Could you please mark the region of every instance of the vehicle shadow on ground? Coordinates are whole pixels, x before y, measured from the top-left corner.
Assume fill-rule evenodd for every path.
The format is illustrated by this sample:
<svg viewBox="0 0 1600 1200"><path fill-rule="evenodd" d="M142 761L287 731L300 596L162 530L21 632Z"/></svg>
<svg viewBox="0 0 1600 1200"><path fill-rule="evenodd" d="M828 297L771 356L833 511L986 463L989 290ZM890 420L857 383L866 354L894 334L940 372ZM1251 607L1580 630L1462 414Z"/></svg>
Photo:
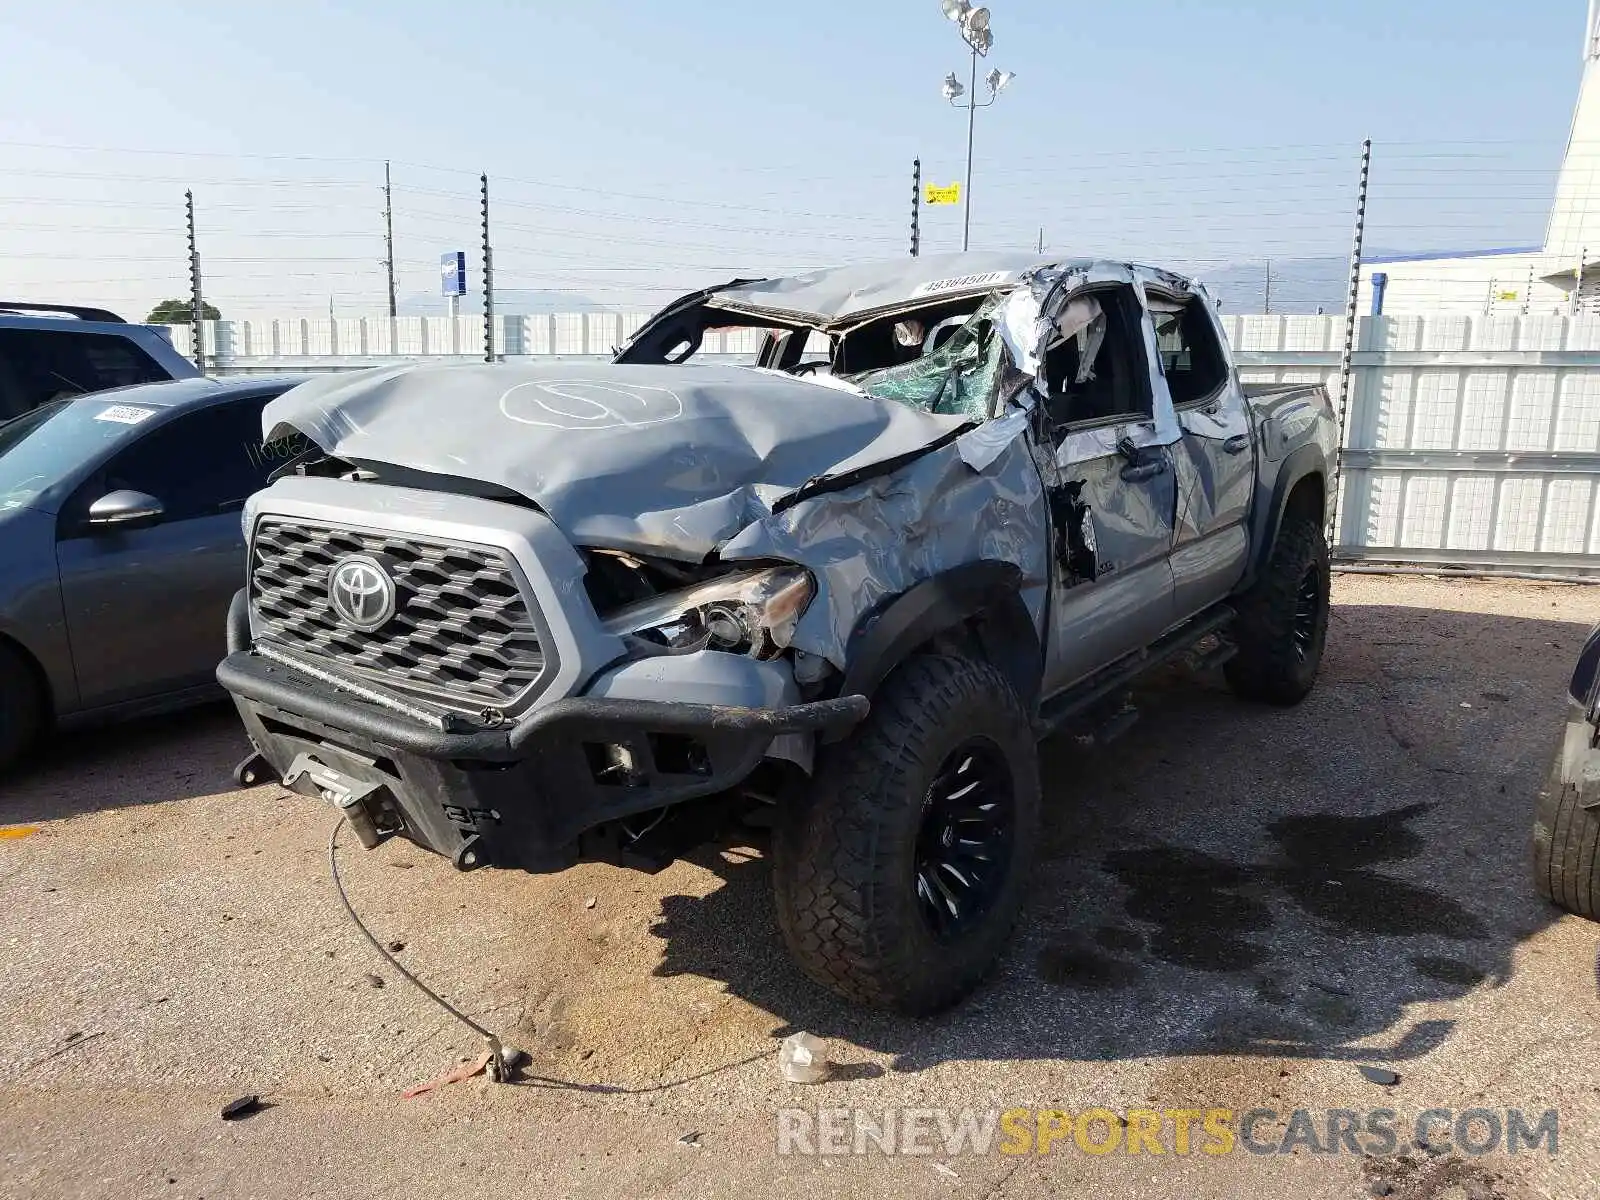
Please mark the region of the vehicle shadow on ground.
<svg viewBox="0 0 1600 1200"><path fill-rule="evenodd" d="M223 701L164 715L141 718L108 727L58 733L48 738L32 757L0 784L0 824L20 824L61 819L105 809L133 807L214 794L234 788L231 772L250 747L233 705Z"/></svg>
<svg viewBox="0 0 1600 1200"><path fill-rule="evenodd" d="M923 1023L863 1012L808 981L786 958L773 916L765 861L756 855L706 853L700 860L726 881L710 896L666 896L656 933L666 943L658 974L708 976L785 1024L892 1055L894 1069L911 1071L952 1059L1110 1060L1161 1054L1215 1054L1402 1061L1435 1049L1453 1030L1448 1015L1409 1019L1408 1005L1457 999L1476 986L1503 986L1517 945L1558 916L1532 892L1528 862L1532 803L1553 750L1566 675L1588 629L1573 624L1409 608L1337 607L1323 679L1312 698L1294 710L1240 704L1216 680L1173 669L1139 689L1140 723L1110 748L1088 749L1061 738L1042 747L1046 826L1030 898L1005 961L972 999L944 1016Z"/></svg>

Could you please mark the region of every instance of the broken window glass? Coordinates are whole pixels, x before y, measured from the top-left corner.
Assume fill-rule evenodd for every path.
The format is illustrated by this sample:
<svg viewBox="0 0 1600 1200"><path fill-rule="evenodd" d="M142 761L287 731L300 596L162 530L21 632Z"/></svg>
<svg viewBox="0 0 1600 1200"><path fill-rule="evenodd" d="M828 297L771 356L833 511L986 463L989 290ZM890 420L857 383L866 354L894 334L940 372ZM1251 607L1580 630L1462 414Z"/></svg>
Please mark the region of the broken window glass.
<svg viewBox="0 0 1600 1200"><path fill-rule="evenodd" d="M914 360L885 369L865 372L848 378L873 397L894 401L931 414L961 416L985 421L994 410L996 395L1007 363L1002 340L992 319L1000 300L986 302L958 330Z"/></svg>
<svg viewBox="0 0 1600 1200"><path fill-rule="evenodd" d="M1178 302L1152 296L1150 306L1163 370L1174 404L1180 406L1205 402L1227 382L1229 374L1227 359L1221 349L1215 329L1200 299Z"/></svg>

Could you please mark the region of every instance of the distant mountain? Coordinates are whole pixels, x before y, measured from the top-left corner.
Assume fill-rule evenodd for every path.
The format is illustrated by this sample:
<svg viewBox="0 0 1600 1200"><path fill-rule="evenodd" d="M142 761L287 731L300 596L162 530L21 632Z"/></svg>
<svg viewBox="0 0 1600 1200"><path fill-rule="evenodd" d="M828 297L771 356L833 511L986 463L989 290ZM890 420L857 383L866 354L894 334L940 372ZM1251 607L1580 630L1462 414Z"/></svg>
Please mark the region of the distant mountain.
<svg viewBox="0 0 1600 1200"><path fill-rule="evenodd" d="M1349 264L1348 259L1331 257L1271 260L1271 313L1314 315L1320 306L1325 313L1343 313L1347 299ZM1260 314L1267 309L1266 284L1267 262L1259 261L1208 269L1190 269L1220 301L1222 312L1232 315Z"/></svg>
<svg viewBox="0 0 1600 1200"><path fill-rule="evenodd" d="M609 311L609 307L577 293L525 289L496 289L494 300L496 313L502 315L540 315L562 312L586 312ZM443 296L418 293L397 300L397 313L404 316L448 316L448 303ZM462 315L479 315L482 311L481 293L470 292L460 300Z"/></svg>

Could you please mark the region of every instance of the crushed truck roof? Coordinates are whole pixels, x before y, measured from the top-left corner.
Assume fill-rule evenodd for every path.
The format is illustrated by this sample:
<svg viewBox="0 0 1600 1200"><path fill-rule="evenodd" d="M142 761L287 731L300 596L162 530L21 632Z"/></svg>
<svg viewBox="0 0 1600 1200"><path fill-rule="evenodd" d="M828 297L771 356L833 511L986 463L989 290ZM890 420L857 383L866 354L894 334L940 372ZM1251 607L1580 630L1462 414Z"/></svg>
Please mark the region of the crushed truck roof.
<svg viewBox="0 0 1600 1200"><path fill-rule="evenodd" d="M716 290L707 302L719 307L783 314L825 325L921 301L1001 290L1017 283L1028 271L1042 267L1068 268L1093 265L1092 260L1066 260L1029 253L953 253L829 268L789 277L737 284Z"/></svg>

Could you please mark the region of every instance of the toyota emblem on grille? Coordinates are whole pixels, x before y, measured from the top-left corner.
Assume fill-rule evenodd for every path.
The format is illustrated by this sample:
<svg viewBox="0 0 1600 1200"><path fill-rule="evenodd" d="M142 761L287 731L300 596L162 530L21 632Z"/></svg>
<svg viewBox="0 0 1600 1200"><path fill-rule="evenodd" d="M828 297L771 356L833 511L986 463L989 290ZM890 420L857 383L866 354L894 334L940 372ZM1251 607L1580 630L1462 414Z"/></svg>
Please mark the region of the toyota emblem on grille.
<svg viewBox="0 0 1600 1200"><path fill-rule="evenodd" d="M396 589L392 577L376 559L364 554L343 558L330 569L328 590L331 608L345 623L365 632L372 632L387 622L394 614L396 607Z"/></svg>

